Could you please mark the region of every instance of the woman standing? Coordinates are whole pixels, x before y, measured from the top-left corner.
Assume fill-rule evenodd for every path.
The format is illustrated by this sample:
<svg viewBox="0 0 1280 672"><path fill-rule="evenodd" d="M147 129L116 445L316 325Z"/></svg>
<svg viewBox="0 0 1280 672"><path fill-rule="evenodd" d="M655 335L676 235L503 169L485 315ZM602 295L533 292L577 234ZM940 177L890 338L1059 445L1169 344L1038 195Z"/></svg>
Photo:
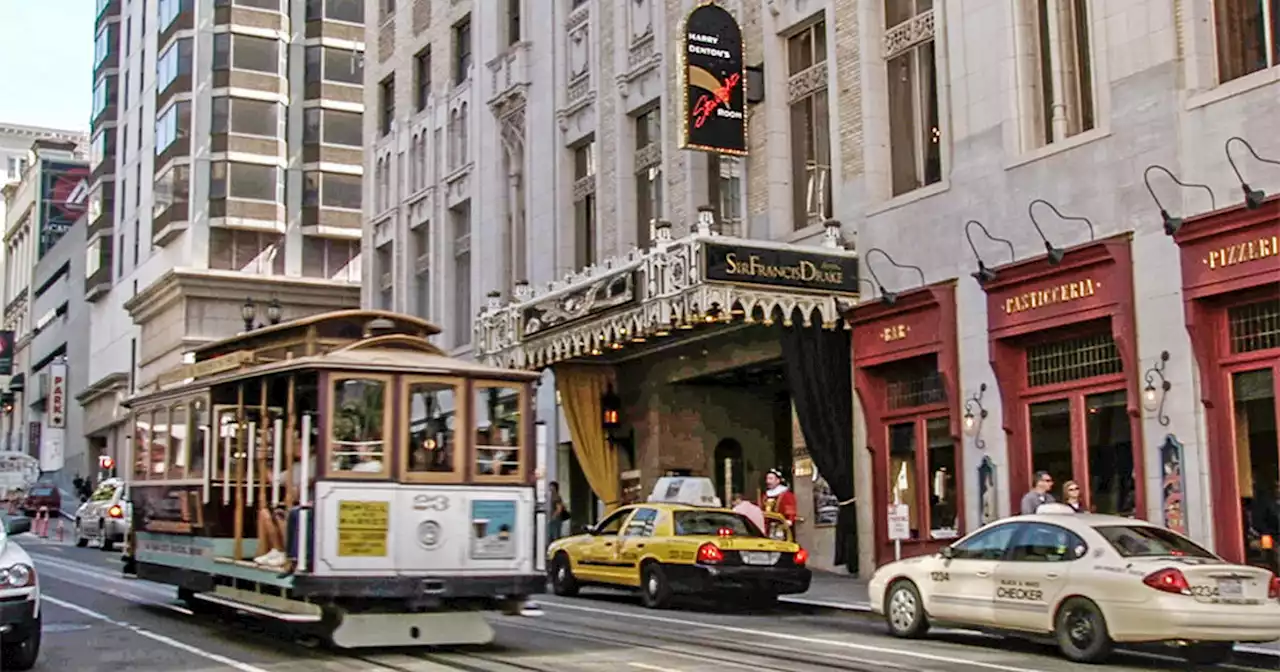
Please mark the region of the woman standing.
<svg viewBox="0 0 1280 672"><path fill-rule="evenodd" d="M1067 481L1063 486L1064 503L1071 507L1077 513L1082 512L1081 496L1079 484L1074 481Z"/></svg>
<svg viewBox="0 0 1280 672"><path fill-rule="evenodd" d="M789 525L794 525L797 517L797 499L787 486L781 470L775 468L769 470L765 476L766 489L760 499L760 508L766 512L777 512L787 519Z"/></svg>
<svg viewBox="0 0 1280 672"><path fill-rule="evenodd" d="M548 545L562 536L564 523L570 518L569 512L561 496L558 482L550 481L548 488L549 514L547 520Z"/></svg>

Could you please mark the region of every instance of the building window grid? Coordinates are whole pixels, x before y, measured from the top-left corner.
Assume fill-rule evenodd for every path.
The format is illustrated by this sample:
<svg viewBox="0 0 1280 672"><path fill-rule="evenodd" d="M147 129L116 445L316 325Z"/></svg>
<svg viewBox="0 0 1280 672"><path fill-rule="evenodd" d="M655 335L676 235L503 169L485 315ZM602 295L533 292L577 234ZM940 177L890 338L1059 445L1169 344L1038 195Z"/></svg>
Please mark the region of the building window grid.
<svg viewBox="0 0 1280 672"><path fill-rule="evenodd" d="M634 158L636 189L636 245L640 248L646 248L651 241L653 221L662 217L664 209L664 196L662 162L661 108L656 106L635 116L635 153Z"/></svg>
<svg viewBox="0 0 1280 672"><path fill-rule="evenodd" d="M322 207L326 209L353 210L357 211L361 210L362 180L360 175L315 171L308 171L304 174L303 197L302 202L304 207Z"/></svg>
<svg viewBox="0 0 1280 672"><path fill-rule="evenodd" d="M711 203L718 209L716 214L720 233L729 236L743 236L743 215L745 182L744 178L745 164L741 157L711 154L708 158L708 187Z"/></svg>
<svg viewBox="0 0 1280 672"><path fill-rule="evenodd" d="M430 317L431 302L430 297L431 243L431 230L430 223L426 222L419 226L414 232L415 254L415 307L417 315L425 319Z"/></svg>
<svg viewBox="0 0 1280 672"><path fill-rule="evenodd" d="M453 247L454 267L454 302L455 346L464 346L472 341L471 263L472 257L472 242L470 218L470 205L466 204L460 208L452 210L454 233Z"/></svg>
<svg viewBox="0 0 1280 672"><path fill-rule="evenodd" d="M880 374L885 382L885 392L887 407L891 410L909 409L946 402L946 390L943 378L938 370L936 356L926 355L884 365Z"/></svg>
<svg viewBox="0 0 1280 672"><path fill-rule="evenodd" d="M1218 78L1221 84L1244 76L1280 65L1280 0L1213 0Z"/></svg>
<svg viewBox="0 0 1280 672"><path fill-rule="evenodd" d="M888 85L888 114L890 121L890 161L893 196L897 196L941 181L941 151L942 137L939 108L935 38L936 32L935 14L932 0L886 0L884 41L885 45Z"/></svg>
<svg viewBox="0 0 1280 672"><path fill-rule="evenodd" d="M1240 354L1280 348L1280 299L1272 299L1229 308L1228 313L1228 320L1231 354Z"/></svg>
<svg viewBox="0 0 1280 672"><path fill-rule="evenodd" d="M454 70L454 85L458 86L465 82L470 73L472 57L472 46L471 19L469 15L453 26Z"/></svg>
<svg viewBox="0 0 1280 672"><path fill-rule="evenodd" d="M582 269L595 263L596 249L596 161L596 142L592 139L573 148L574 166L574 185L573 183L575 263L576 268Z"/></svg>
<svg viewBox="0 0 1280 672"><path fill-rule="evenodd" d="M1028 3L1027 9L1031 14L1030 28L1034 31L1029 37L1034 44L1033 60L1027 64L1036 74L1034 81L1032 139L1035 146L1047 145L1093 129L1096 123L1090 26L1088 0L1052 0L1048 2Z"/></svg>
<svg viewBox="0 0 1280 672"><path fill-rule="evenodd" d="M426 108L430 98L431 88L431 51L429 46L414 55L415 103L416 111L422 112Z"/></svg>
<svg viewBox="0 0 1280 672"><path fill-rule="evenodd" d="M823 19L806 26L788 38L787 49L788 54L790 125L792 162L793 226L797 231L833 217L833 187L831 179L831 146L827 62L827 24Z"/></svg>
<svg viewBox="0 0 1280 672"><path fill-rule="evenodd" d="M1065 383L1088 378L1122 373L1123 366L1116 343L1110 333L1106 333L1067 339L1029 346L1026 350L1026 364L1028 387L1036 387Z"/></svg>
<svg viewBox="0 0 1280 672"><path fill-rule="evenodd" d="M379 85L379 129L382 136L388 135L394 126L395 114L395 79L394 74L384 79Z"/></svg>
<svg viewBox="0 0 1280 672"><path fill-rule="evenodd" d="M267 38L241 34L218 33L213 36L212 66L214 70L232 70L265 73L278 76L280 72L280 41L274 38Z"/></svg>

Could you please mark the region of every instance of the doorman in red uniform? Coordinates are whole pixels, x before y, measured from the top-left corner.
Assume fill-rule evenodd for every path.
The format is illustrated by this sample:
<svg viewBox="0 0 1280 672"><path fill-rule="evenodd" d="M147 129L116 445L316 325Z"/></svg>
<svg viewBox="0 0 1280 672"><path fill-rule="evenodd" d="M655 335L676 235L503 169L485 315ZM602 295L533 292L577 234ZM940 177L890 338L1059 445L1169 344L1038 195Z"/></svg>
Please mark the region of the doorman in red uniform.
<svg viewBox="0 0 1280 672"><path fill-rule="evenodd" d="M794 493L789 490L781 470L775 468L768 471L764 479L766 488L760 498L760 508L767 512L775 512L780 514L787 520L790 525L794 526L797 516L797 501Z"/></svg>

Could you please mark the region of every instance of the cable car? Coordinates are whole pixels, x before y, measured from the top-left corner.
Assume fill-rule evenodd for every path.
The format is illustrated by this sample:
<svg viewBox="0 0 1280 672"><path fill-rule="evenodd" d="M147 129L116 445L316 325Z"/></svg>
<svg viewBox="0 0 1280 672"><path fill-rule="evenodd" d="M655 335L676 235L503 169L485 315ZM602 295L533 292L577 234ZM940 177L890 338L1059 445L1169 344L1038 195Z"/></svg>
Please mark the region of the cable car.
<svg viewBox="0 0 1280 672"><path fill-rule="evenodd" d="M179 597L196 609L223 608L292 624L345 648L489 643L494 637L484 612L522 613L528 597L545 591L545 578L534 566L538 555L531 397L536 374L490 367L449 357L428 339L441 330L419 318L382 311L348 310L264 327L197 348L183 365L158 377L154 385L128 400L134 423L129 458L124 460L133 526L126 550L126 568L140 578L177 586Z"/></svg>

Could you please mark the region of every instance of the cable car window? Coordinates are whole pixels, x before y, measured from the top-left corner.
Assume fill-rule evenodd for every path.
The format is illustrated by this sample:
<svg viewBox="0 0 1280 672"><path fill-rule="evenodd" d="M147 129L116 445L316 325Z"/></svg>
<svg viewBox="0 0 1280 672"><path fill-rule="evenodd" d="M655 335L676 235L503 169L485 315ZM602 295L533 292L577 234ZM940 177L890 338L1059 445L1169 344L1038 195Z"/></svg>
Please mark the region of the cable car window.
<svg viewBox="0 0 1280 672"><path fill-rule="evenodd" d="M516 476L520 475L521 455L521 422L522 388L514 385L493 384L476 386L473 403L473 416L475 420L475 448L476 474L483 476Z"/></svg>
<svg viewBox="0 0 1280 672"><path fill-rule="evenodd" d="M169 415L170 463L168 467L168 479L183 479L187 477L186 471L189 460L191 447L187 439L188 429L186 407L185 403L180 403L172 406Z"/></svg>
<svg viewBox="0 0 1280 672"><path fill-rule="evenodd" d="M457 389L454 384L436 381L415 381L407 384L408 463L407 470L411 473L452 473L458 470L455 459L457 435Z"/></svg>
<svg viewBox="0 0 1280 672"><path fill-rule="evenodd" d="M204 477L206 455L205 450L207 444L216 455L216 446L212 445L210 434L208 405L202 400L196 400L191 403L190 419L191 437L189 444L189 448L191 455L191 462L188 472L188 478L198 479Z"/></svg>
<svg viewBox="0 0 1280 672"><path fill-rule="evenodd" d="M330 464L333 471L361 474L383 474L386 469L386 439L385 432L387 385L386 380L371 378L335 378L332 387L333 402L331 415L330 448Z"/></svg>

